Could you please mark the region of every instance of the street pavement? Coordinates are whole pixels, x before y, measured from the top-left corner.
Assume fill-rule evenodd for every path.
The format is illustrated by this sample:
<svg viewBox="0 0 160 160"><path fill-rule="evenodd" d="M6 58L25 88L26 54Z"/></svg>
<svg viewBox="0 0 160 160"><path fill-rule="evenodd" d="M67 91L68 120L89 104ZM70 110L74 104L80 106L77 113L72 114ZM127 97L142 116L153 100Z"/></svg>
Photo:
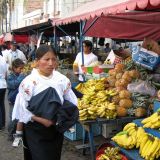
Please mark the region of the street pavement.
<svg viewBox="0 0 160 160"><path fill-rule="evenodd" d="M0 131L0 160L23 160L23 156L22 147L18 148L14 148L10 145L12 144L11 142L7 140L7 129ZM90 160L89 152L87 152L88 154L84 156L82 154L82 150L77 150L74 146L82 143L82 141L75 142L67 141L69 140L64 140L64 143L62 152L62 156L61 160L69 160L73 159L80 160ZM6 114L6 125L8 121L8 114L9 106L7 100L5 100Z"/></svg>

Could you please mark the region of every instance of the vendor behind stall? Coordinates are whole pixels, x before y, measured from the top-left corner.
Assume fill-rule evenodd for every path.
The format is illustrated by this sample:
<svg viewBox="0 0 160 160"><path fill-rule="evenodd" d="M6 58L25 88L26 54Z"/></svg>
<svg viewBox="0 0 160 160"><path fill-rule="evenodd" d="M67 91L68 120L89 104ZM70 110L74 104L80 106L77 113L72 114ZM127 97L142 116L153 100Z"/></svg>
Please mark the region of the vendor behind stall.
<svg viewBox="0 0 160 160"><path fill-rule="evenodd" d="M81 67L84 65L85 66L89 66L92 63L98 61L98 57L92 53L92 48L93 46L91 41L87 40L86 40L84 41L83 42L84 61L84 64L82 62L82 52L79 52L77 55L75 60L73 64L73 70L75 75L79 75L79 81L81 82L85 81L84 80L82 76L83 72Z"/></svg>

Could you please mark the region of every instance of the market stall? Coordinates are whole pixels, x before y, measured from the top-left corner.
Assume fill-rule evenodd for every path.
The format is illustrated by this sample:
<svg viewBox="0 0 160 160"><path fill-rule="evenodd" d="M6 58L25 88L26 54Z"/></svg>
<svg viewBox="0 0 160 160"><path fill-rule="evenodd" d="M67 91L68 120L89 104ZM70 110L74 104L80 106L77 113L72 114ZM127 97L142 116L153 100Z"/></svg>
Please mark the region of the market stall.
<svg viewBox="0 0 160 160"><path fill-rule="evenodd" d="M156 95L156 93L159 88L159 80L155 81L153 77L151 79L151 73L157 73L155 70L159 63L159 52L153 51L153 47L150 42L147 46L143 46L145 50L136 46L139 50L133 48L132 53L132 57L120 63L124 65L117 65L114 69L105 71L104 68L99 68L97 73L97 66L88 66L83 70L87 73L91 73L95 75L94 79L99 79L97 80L89 80L84 84L80 84L75 88L84 94L83 98L79 100L78 106L80 110L80 122L89 125L93 123L111 123L113 119L113 121L120 123L122 122L122 118L118 118L123 116L126 123L130 122L134 119L141 118L147 116L152 113L152 107L153 101L149 101ZM100 1L103 3L99 3L99 1L94 1L83 6L69 16L54 23L55 24L65 24L77 21L81 21L81 26L81 27L84 32L81 32L81 36L86 35L90 35L94 36L94 32L97 37L103 37L107 36L109 32L111 33L109 37L113 38L130 39L134 39L135 35L137 36L136 39L141 40L146 36L159 41L160 36L155 33L160 31L158 26L159 22L159 13L157 12L153 13L153 10L156 10L160 8L160 1L145 0L141 1L135 0L129 1L109 1L106 5L106 1ZM87 131L89 135L92 159L94 159L93 153L94 149L92 128ZM139 26L140 30L138 30L138 24L136 29L132 33L132 29L124 24L126 19L127 24L130 24L130 21L127 21L129 15L132 20L133 26L141 22ZM143 13L139 12L134 13L126 12L126 10L146 10L144 11L152 10L152 12L147 12ZM100 72L103 73L107 73L109 76L105 78L101 79L101 77L95 78ZM117 31L118 22L122 22L123 18L123 24L121 23L122 30ZM153 16L152 23L150 18L145 20L142 17L148 17L148 15ZM114 30L110 30L104 25L108 24ZM90 19L88 24L82 21L82 20ZM144 20L148 26L148 27L144 29L145 25L143 24ZM140 18L136 20L136 24L133 16ZM155 60L153 64L148 57ZM152 32L152 26L157 32ZM118 13L122 13L124 14L113 15L109 15ZM87 123L88 120L92 120L91 123ZM153 90L151 84L155 85ZM126 31L125 27L128 27L126 34L125 31ZM154 56L150 52L150 51L155 53ZM112 20L117 22L112 24ZM97 24L101 25L100 27L95 25ZM130 91L135 88L134 92ZM147 95L143 93L147 91ZM106 19L106 21L103 21L103 18ZM136 83L137 80L141 82ZM132 144L131 150L134 146ZM145 89L150 88L148 91ZM97 31L98 27L100 29ZM123 147L121 145L121 150ZM103 29L106 27L106 30ZM143 86L147 86L146 88ZM141 88L140 90L137 88ZM85 139L85 135L83 138ZM129 90L128 85L130 88Z"/></svg>

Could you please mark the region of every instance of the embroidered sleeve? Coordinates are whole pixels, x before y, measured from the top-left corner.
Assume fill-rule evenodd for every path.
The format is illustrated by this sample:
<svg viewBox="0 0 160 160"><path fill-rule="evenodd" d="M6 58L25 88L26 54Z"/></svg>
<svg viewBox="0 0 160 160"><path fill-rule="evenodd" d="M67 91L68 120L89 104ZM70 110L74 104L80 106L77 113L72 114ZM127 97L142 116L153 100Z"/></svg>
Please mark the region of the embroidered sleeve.
<svg viewBox="0 0 160 160"><path fill-rule="evenodd" d="M77 98L73 91L72 91L71 87L71 83L67 77L65 81L64 82L64 86L65 84L64 89L65 87L64 94L64 99L69 101L76 105L77 105Z"/></svg>
<svg viewBox="0 0 160 160"><path fill-rule="evenodd" d="M36 87L36 82L34 80L26 79L23 81L22 82L20 85L19 89L19 93L23 96L26 101L29 101L31 98L33 94L33 90L35 85Z"/></svg>

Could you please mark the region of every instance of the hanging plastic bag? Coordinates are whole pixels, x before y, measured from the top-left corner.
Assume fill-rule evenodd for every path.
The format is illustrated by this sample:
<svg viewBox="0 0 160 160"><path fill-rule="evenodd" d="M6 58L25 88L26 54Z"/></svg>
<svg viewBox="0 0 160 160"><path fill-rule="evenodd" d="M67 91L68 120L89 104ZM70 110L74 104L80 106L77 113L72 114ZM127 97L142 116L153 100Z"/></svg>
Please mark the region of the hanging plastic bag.
<svg viewBox="0 0 160 160"><path fill-rule="evenodd" d="M148 95L152 96L156 95L156 89L150 85L147 81L139 81L137 82L133 82L135 83L128 84L127 88L129 92L133 93L136 92L144 95Z"/></svg>

